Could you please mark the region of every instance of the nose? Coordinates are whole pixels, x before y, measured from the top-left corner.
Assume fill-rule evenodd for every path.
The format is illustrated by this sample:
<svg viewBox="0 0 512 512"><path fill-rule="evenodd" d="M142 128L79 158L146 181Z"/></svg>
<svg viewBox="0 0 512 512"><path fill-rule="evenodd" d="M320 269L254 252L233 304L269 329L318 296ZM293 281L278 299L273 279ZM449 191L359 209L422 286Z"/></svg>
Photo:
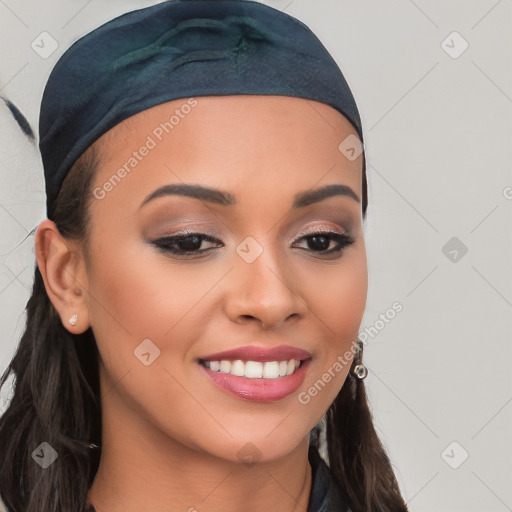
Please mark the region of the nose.
<svg viewBox="0 0 512 512"><path fill-rule="evenodd" d="M272 256L271 252L265 249L262 254L251 263L241 260L236 263L236 268L231 277L231 285L226 293L225 311L228 317L235 323L253 322L258 323L262 329L274 329L294 318L297 320L304 317L308 309L306 302L299 292L296 280L294 280L289 266L285 269L286 265L279 262L278 258Z"/></svg>

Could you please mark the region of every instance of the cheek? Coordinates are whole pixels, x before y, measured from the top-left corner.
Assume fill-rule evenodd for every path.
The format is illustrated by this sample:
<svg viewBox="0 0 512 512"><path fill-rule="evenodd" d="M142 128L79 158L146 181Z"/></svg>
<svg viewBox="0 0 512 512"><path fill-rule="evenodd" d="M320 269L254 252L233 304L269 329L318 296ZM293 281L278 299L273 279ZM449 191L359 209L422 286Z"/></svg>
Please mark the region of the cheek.
<svg viewBox="0 0 512 512"><path fill-rule="evenodd" d="M317 326L316 336L322 342L317 355L317 363L306 382L303 391L298 397L300 403L315 421L319 420L332 403L345 382L353 360L357 338L366 304L368 279L365 252L362 247L358 251L353 251L337 266L325 271L323 275L316 274L315 281L308 284L309 288L316 291L308 294L313 321Z"/></svg>
<svg viewBox="0 0 512 512"><path fill-rule="evenodd" d="M155 252L150 248L120 250L120 246L114 251L111 246L103 251L104 257L96 255L90 275L91 315L90 320L103 365L105 389L116 389L131 406L143 417L151 416L151 421L164 427L177 423L171 411L162 408L162 404L174 404L179 401L184 418L199 414L194 401L178 400L182 389L178 383L188 382L183 362L186 358L191 339L200 339L202 323L200 319L201 299L219 277L211 274L206 281L192 281L194 274L191 269L181 272L178 265L170 263L165 257L155 257ZM150 353L147 366L144 361L144 353ZM188 428L185 422L181 429ZM98 254L102 254L98 243Z"/></svg>
<svg viewBox="0 0 512 512"><path fill-rule="evenodd" d="M368 280L366 258L364 246L360 246L358 250L351 251L339 264L316 273L313 282L311 276L307 278L309 283L308 287L309 291L305 293L315 313L323 322L323 327L328 334L331 341L343 347L357 337L366 304Z"/></svg>
<svg viewBox="0 0 512 512"><path fill-rule="evenodd" d="M146 339L150 339L161 351L162 360L184 360L190 340L201 337L201 316L206 304L205 296L219 279L219 272L206 265L199 267L180 262L172 261L148 245L135 242L130 246L112 242L108 248L97 244L93 267L90 271L89 284L91 298L90 309L90 320L102 357L111 360L124 361L124 366L133 365L135 349Z"/></svg>

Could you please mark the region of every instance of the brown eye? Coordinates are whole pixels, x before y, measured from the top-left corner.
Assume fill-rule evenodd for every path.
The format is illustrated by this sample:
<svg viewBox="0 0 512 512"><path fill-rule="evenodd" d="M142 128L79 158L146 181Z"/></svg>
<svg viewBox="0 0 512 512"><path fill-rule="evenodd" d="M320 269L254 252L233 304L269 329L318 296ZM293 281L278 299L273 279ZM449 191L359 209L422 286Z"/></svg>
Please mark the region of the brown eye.
<svg viewBox="0 0 512 512"><path fill-rule="evenodd" d="M224 245L220 241L211 236L204 233L194 232L187 232L175 235L163 237L152 241L151 243L164 252L177 256L198 256L214 250L217 247L209 247L201 249L203 242L210 242L219 246ZM307 248L299 248L301 249L321 255L341 254L345 247L356 241L348 234L334 231L326 231L319 230L306 234L295 241L307 241ZM335 242L337 244L331 249L328 248Z"/></svg>
<svg viewBox="0 0 512 512"><path fill-rule="evenodd" d="M195 255L202 254L213 249L212 247L199 250L204 241L213 242L211 243L218 242L216 239L203 233L187 233L178 235L163 237L159 239L152 241L153 244L162 250L169 253L180 256Z"/></svg>
<svg viewBox="0 0 512 512"><path fill-rule="evenodd" d="M355 241L349 234L333 231L315 231L303 236L298 239L299 241L303 240L307 241L308 248L307 250L321 254L326 254L341 253L345 247L355 242ZM328 249L333 241L338 243L336 246L329 250Z"/></svg>

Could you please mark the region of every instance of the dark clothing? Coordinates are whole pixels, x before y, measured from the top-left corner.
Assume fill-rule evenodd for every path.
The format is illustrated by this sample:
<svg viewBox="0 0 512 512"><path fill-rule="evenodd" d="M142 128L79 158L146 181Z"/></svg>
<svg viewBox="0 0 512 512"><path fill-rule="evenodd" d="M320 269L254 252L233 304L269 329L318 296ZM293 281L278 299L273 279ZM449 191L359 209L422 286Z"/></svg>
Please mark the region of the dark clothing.
<svg viewBox="0 0 512 512"><path fill-rule="evenodd" d="M309 503L307 512L351 512L340 491L339 487L335 484L329 468L318 452L314 447L310 446L308 456L312 471L312 485Z"/></svg>
<svg viewBox="0 0 512 512"><path fill-rule="evenodd" d="M351 512L347 505L334 481L327 465L318 452L314 447L310 446L309 450L308 457L312 470L312 483L310 497L308 507L306 512ZM90 505L85 512L95 512L94 506Z"/></svg>

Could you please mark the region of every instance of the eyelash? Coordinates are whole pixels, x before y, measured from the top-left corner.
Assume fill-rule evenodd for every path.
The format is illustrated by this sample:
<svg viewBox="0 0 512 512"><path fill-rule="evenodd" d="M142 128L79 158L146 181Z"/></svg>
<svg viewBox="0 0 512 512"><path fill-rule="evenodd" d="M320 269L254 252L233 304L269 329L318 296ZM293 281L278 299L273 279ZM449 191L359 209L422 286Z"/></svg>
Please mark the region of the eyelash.
<svg viewBox="0 0 512 512"><path fill-rule="evenodd" d="M218 240L204 233L192 232L186 232L171 236L163 237L150 242L154 245L165 252L170 253L176 256L196 256L213 250L215 247L208 248L198 251L190 251L178 250L171 248L177 243L194 237L198 237L203 241L213 242L218 242ZM348 234L336 231L318 229L307 233L294 241L294 243L317 236L321 236L338 242L338 246L328 251L318 251L308 250L321 256L326 255L337 254L341 258L341 254L348 245L352 244L356 241Z"/></svg>

